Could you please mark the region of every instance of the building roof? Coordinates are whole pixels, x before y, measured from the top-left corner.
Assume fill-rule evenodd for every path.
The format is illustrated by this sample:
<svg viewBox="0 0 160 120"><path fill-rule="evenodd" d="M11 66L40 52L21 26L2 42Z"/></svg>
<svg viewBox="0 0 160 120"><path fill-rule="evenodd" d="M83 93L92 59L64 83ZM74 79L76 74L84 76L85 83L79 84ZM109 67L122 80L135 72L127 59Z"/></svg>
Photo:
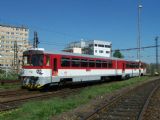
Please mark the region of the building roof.
<svg viewBox="0 0 160 120"><path fill-rule="evenodd" d="M1 24L0 22L0 26L5 27L18 28L25 29L29 29L23 25L21 26L10 25L6 24Z"/></svg>

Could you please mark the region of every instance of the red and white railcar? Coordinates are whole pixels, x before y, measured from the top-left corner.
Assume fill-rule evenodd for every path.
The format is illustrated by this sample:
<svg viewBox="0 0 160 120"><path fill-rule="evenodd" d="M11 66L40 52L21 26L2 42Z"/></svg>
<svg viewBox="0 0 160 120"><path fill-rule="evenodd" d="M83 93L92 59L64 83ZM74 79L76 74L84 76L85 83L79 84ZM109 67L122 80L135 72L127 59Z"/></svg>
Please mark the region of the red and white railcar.
<svg viewBox="0 0 160 120"><path fill-rule="evenodd" d="M141 62L141 66L139 69L139 63L135 61L129 61L122 59L113 58L109 58L97 56L90 55L78 54L63 52L47 52L43 50L28 50L23 53L23 66L20 75L23 81L22 84L23 87L32 88L41 88L44 86L58 85L59 84L70 82L74 83L75 82L85 82L92 81L103 80L107 77L117 77L121 78L132 77L140 75L144 75L146 72L145 64Z"/></svg>

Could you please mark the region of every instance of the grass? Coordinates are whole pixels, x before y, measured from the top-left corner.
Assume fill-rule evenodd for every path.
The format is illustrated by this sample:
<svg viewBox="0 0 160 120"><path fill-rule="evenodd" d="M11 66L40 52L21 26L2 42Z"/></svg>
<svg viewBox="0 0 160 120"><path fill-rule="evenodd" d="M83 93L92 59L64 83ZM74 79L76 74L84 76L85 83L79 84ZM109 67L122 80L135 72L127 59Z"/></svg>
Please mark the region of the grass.
<svg viewBox="0 0 160 120"><path fill-rule="evenodd" d="M18 74L12 74L8 73L7 76L5 73L1 73L0 76L0 80L17 80L18 78Z"/></svg>
<svg viewBox="0 0 160 120"><path fill-rule="evenodd" d="M40 101L35 101L29 102L25 104L20 108L14 111L12 111L4 113L0 113L0 119L5 120L48 120L53 116L61 113L75 108L80 105L86 104L92 99L96 97L104 94L113 92L113 91L139 83L149 79L149 77L140 77L142 78L135 77L137 78L132 78L128 80L118 82L110 83L106 83L99 85L91 86L83 89L79 94L72 96L70 96L64 99L65 98L59 98L57 97L52 99Z"/></svg>
<svg viewBox="0 0 160 120"><path fill-rule="evenodd" d="M11 89L19 88L20 86L20 84L10 83L1 84L1 79L2 81L9 80L18 80L18 74L17 74L13 71L8 71L6 75L6 71L0 69L0 90Z"/></svg>

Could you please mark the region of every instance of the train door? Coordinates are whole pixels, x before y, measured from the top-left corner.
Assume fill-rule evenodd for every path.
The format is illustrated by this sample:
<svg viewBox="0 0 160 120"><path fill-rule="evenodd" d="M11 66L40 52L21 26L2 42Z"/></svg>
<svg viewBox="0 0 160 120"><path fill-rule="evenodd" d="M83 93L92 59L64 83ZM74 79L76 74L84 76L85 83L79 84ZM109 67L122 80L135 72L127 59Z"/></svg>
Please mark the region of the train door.
<svg viewBox="0 0 160 120"><path fill-rule="evenodd" d="M53 73L53 76L57 76L58 72L57 62L57 58L53 58L53 69L52 67L53 71L52 69Z"/></svg>
<svg viewBox="0 0 160 120"><path fill-rule="evenodd" d="M122 62L122 77L125 77L125 62Z"/></svg>

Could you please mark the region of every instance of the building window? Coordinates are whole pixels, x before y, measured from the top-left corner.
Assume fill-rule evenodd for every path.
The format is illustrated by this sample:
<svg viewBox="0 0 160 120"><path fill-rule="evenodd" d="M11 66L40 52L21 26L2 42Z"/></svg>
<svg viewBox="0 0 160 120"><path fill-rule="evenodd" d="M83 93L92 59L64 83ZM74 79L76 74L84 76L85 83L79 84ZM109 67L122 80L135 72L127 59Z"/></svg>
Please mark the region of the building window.
<svg viewBox="0 0 160 120"><path fill-rule="evenodd" d="M94 45L97 47L97 44Z"/></svg>
<svg viewBox="0 0 160 120"><path fill-rule="evenodd" d="M99 53L103 53L103 50L100 50Z"/></svg>
<svg viewBox="0 0 160 120"><path fill-rule="evenodd" d="M106 48L111 48L111 46L109 45L105 45Z"/></svg>
<svg viewBox="0 0 160 120"><path fill-rule="evenodd" d="M109 53L109 51L106 51L106 53Z"/></svg>
<svg viewBox="0 0 160 120"><path fill-rule="evenodd" d="M95 53L97 53L97 50L95 50Z"/></svg>
<svg viewBox="0 0 160 120"><path fill-rule="evenodd" d="M104 47L104 45L102 44L98 44L98 47Z"/></svg>
<svg viewBox="0 0 160 120"><path fill-rule="evenodd" d="M2 36L0 37L3 39L6 37Z"/></svg>

